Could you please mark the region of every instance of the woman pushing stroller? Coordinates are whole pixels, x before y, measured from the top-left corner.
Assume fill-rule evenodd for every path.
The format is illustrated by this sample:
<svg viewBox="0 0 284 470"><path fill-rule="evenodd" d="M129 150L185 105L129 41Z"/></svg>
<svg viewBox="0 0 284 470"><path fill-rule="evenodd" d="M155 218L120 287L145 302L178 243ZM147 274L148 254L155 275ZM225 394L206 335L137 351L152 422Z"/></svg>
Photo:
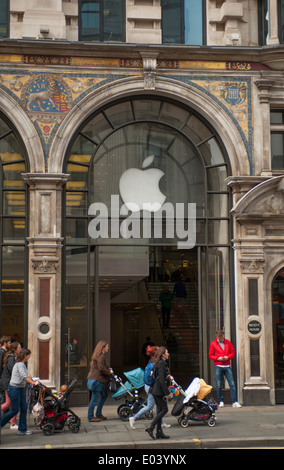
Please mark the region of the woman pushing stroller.
<svg viewBox="0 0 284 470"><path fill-rule="evenodd" d="M152 439L155 439L154 432L154 428L157 427L156 434L156 439L166 439L170 437L163 433L162 426L162 420L168 411L167 399L172 398L172 393L169 393L168 387L173 377L169 374L169 370L166 363L169 357L169 352L165 346L160 346L157 351L154 359L155 369L155 382L151 390L151 394L155 397L154 398L157 408L157 413L150 426L145 429Z"/></svg>

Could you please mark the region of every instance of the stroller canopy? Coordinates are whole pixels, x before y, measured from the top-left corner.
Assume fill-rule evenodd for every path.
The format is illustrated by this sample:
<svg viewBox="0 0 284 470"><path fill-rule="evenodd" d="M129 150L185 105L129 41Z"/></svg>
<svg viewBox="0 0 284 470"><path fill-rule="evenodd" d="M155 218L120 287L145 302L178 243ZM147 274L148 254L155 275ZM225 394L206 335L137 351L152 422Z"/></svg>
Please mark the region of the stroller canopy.
<svg viewBox="0 0 284 470"><path fill-rule="evenodd" d="M135 369L128 372L124 372L124 375L127 377L128 381L127 381L118 388L111 396L116 399L132 391L133 388L138 389L144 386L144 370L139 367Z"/></svg>
<svg viewBox="0 0 284 470"><path fill-rule="evenodd" d="M129 372L124 372L124 374L132 385L137 389L138 389L145 385L144 380L144 372L142 368L139 367Z"/></svg>

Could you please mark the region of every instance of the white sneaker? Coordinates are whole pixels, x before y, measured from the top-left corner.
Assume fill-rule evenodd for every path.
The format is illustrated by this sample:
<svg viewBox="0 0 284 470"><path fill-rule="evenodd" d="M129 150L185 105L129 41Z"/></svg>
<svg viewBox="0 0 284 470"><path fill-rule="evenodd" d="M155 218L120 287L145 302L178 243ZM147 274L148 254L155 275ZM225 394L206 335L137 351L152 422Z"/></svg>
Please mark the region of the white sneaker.
<svg viewBox="0 0 284 470"><path fill-rule="evenodd" d="M234 402L232 406L235 407L239 408L243 406L238 403L239 402Z"/></svg>
<svg viewBox="0 0 284 470"><path fill-rule="evenodd" d="M18 435L31 435L32 433L32 431L28 430L24 431L18 431Z"/></svg>
<svg viewBox="0 0 284 470"><path fill-rule="evenodd" d="M16 424L14 425L10 425L10 429L13 430L18 430L18 425Z"/></svg>
<svg viewBox="0 0 284 470"><path fill-rule="evenodd" d="M129 420L130 427L135 430L136 429L135 424L134 426L135 421L134 417L130 417Z"/></svg>
<svg viewBox="0 0 284 470"><path fill-rule="evenodd" d="M219 404L219 408L224 407L224 403L222 400Z"/></svg>
<svg viewBox="0 0 284 470"><path fill-rule="evenodd" d="M170 428L171 426L171 425L166 423L162 423L162 427L165 428Z"/></svg>

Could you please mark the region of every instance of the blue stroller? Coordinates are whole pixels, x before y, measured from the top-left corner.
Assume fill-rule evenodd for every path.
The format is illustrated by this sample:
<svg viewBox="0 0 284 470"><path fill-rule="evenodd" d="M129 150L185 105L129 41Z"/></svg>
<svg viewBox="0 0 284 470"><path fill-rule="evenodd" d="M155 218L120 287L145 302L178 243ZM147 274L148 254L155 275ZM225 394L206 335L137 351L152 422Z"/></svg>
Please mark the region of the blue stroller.
<svg viewBox="0 0 284 470"><path fill-rule="evenodd" d="M124 403L118 407L117 412L119 416L122 421L128 421L130 417L134 415L142 408L146 406L147 400L140 394L139 390L145 385L144 380L144 371L140 367L128 372L124 372L124 374L128 380L124 384L121 378L114 374L114 378L117 383L120 384L119 388L111 395L115 400L119 400L123 396L125 399ZM153 411L145 413L145 418L153 420Z"/></svg>

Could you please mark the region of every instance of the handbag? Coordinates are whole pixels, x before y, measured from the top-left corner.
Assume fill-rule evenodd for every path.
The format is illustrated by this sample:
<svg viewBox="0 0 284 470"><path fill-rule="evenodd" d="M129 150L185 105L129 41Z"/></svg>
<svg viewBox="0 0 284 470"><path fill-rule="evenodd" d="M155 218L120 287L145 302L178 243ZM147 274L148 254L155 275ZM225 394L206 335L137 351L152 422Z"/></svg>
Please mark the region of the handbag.
<svg viewBox="0 0 284 470"><path fill-rule="evenodd" d="M108 390L113 393L114 391L115 393L117 389L117 385L115 379L112 377L111 377L108 384Z"/></svg>

